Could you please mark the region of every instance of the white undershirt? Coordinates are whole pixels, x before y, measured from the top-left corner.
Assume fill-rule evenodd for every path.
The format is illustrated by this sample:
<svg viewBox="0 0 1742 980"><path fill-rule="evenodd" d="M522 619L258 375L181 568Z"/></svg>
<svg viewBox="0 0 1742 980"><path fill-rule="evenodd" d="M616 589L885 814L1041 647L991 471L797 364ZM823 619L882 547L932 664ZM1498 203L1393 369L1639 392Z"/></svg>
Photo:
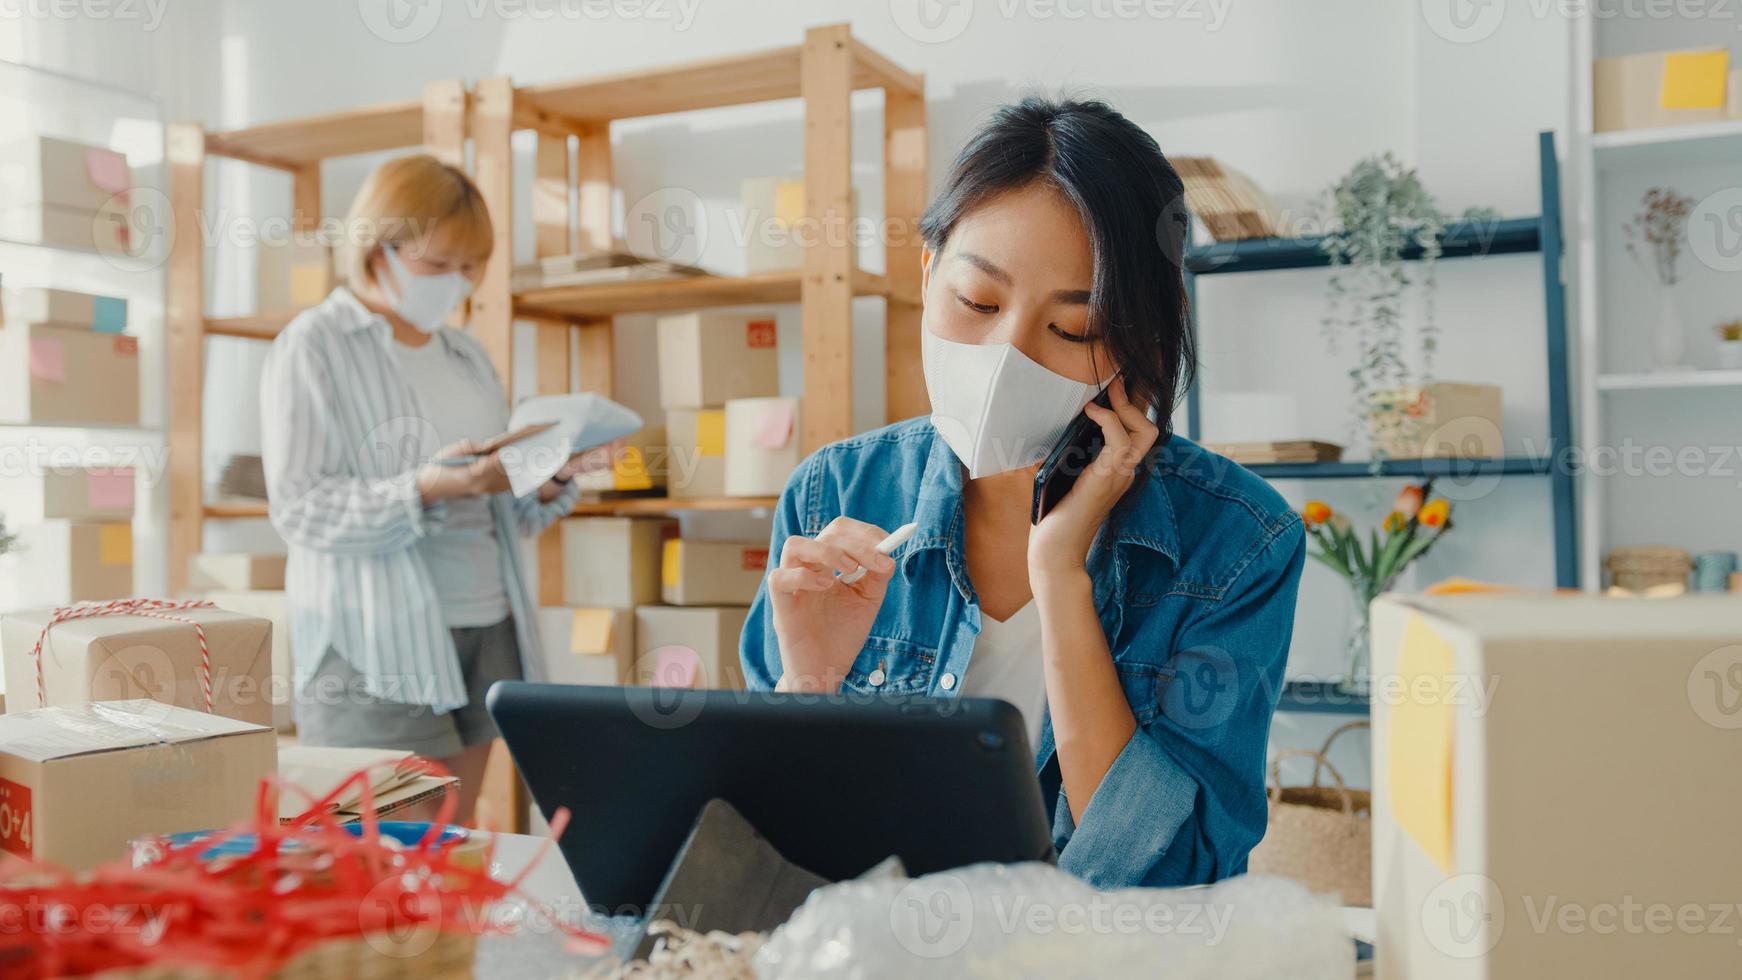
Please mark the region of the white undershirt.
<svg viewBox="0 0 1742 980"><path fill-rule="evenodd" d="M974 644L970 665L962 682L961 696L1000 698L1020 709L1026 725L1031 751L1037 746L1046 706L1040 627L1037 604L1031 600L1007 620L1000 622L982 612L980 633Z"/></svg>
<svg viewBox="0 0 1742 980"><path fill-rule="evenodd" d="M473 496L450 499L446 504L447 517L439 529L418 540L417 548L429 571L442 606L444 621L450 627L492 626L510 615L497 537L487 497ZM483 389L464 373L464 363L448 351L447 343L438 334L417 349L396 342L393 347L406 378L442 447L464 439L484 441L500 433L503 425L501 406L494 405Z"/></svg>

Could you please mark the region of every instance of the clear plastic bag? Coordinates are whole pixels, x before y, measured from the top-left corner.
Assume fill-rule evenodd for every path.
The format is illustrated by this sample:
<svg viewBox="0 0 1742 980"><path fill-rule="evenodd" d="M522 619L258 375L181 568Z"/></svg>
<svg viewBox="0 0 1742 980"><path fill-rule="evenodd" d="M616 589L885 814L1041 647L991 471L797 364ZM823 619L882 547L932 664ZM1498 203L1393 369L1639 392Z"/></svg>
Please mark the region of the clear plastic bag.
<svg viewBox="0 0 1742 980"><path fill-rule="evenodd" d="M1055 866L1034 864L978 865L914 879L855 880L818 889L758 952L755 963L760 980L816 980L988 978L1153 977L1232 980L1280 977L1346 980L1354 975L1355 954L1338 906L1286 879L1257 875L1234 878L1209 887L1099 892Z"/></svg>

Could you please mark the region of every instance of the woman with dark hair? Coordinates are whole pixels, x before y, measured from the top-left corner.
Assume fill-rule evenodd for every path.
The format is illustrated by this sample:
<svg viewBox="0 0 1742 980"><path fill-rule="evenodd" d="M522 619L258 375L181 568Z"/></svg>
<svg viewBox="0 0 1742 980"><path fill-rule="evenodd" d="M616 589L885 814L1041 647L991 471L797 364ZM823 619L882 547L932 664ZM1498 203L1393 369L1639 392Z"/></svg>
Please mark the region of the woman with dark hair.
<svg viewBox="0 0 1742 980"><path fill-rule="evenodd" d="M783 691L999 696L1021 708L1029 729L1062 867L1101 887L1202 883L1240 873L1265 827L1264 763L1269 725L1282 679L1304 551L1303 527L1281 498L1262 480L1178 436L1162 433L1194 366L1182 267L1185 228L1182 182L1150 136L1103 103L1030 99L1000 109L960 152L942 194L924 215L922 351L932 414L831 444L807 459L791 477L776 511L772 566L744 629L742 655L751 686ZM1100 427L1106 446L1065 497L1036 525L1029 523L1033 479L1046 452L1080 411ZM888 530L912 521L918 531L889 557L875 551ZM1105 389L1111 407L1091 403Z"/></svg>

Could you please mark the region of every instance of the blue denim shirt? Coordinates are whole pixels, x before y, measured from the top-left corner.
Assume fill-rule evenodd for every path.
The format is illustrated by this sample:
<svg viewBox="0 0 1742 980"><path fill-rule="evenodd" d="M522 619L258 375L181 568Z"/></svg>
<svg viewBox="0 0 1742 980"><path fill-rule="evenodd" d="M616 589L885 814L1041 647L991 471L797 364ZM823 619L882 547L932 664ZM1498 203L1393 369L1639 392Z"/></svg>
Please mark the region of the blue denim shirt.
<svg viewBox="0 0 1742 980"><path fill-rule="evenodd" d="M1266 826L1265 763L1268 731L1281 686L1306 544L1300 521L1268 483L1223 458L1175 435L1155 455L1153 464L1113 510L1087 556L1095 604L1137 730L1106 774L1076 825L1063 795L1050 716L1044 722L1034 762L1053 818L1053 836L1061 867L1099 888L1199 884L1241 873ZM964 557L961 464L926 419L920 417L826 446L803 462L786 485L775 514L770 559L790 534L813 536L841 514L888 529L916 520L918 532L892 554L897 567L863 649L843 682L854 692L952 696L970 666L982 616ZM745 676L752 689L772 689L782 670L765 584L751 608L741 640Z"/></svg>

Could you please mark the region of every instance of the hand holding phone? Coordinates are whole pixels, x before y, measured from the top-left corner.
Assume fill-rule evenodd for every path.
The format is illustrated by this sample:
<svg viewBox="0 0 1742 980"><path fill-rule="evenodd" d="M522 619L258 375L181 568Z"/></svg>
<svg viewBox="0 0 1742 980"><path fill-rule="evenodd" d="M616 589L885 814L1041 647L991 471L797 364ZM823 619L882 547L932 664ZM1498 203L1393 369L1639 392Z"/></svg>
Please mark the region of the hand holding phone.
<svg viewBox="0 0 1742 980"><path fill-rule="evenodd" d="M1102 450L1105 440L1101 425L1084 412L1076 416L1043 462L1035 477L1030 523L1038 525L1043 517L1060 502ZM1092 404L1111 409L1111 384L1094 398Z"/></svg>
<svg viewBox="0 0 1742 980"><path fill-rule="evenodd" d="M1094 539L1110 513L1138 478L1138 471L1161 434L1160 427L1149 418L1145 408L1129 400L1123 379L1116 378L1099 397L1085 406L1084 415L1068 429L1036 475L1028 558L1031 579L1059 574L1081 574Z"/></svg>

